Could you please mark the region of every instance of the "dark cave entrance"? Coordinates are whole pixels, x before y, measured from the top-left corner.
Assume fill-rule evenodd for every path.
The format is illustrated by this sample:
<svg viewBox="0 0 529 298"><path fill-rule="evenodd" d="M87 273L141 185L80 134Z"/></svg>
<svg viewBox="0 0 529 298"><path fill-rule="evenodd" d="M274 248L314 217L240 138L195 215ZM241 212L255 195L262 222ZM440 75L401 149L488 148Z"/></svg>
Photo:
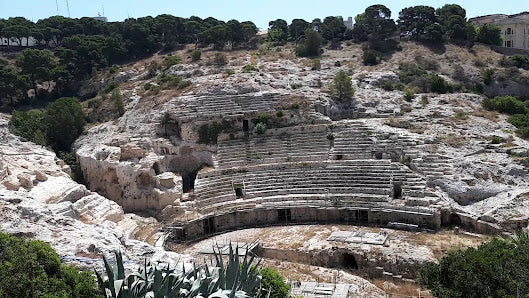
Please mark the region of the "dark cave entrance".
<svg viewBox="0 0 529 298"><path fill-rule="evenodd" d="M210 218L203 219L203 228L204 234L216 233L215 219L214 217L210 217Z"/></svg>
<svg viewBox="0 0 529 298"><path fill-rule="evenodd" d="M352 270L356 270L358 269L358 265L354 256L354 255L348 253L344 253L342 256L342 264L344 268Z"/></svg>
<svg viewBox="0 0 529 298"><path fill-rule="evenodd" d="M380 160L383 158L383 153L381 152L377 152L374 154L375 158L375 159Z"/></svg>
<svg viewBox="0 0 529 298"><path fill-rule="evenodd" d="M198 173L201 168L199 168L199 169L181 174L182 178L182 188L184 193L188 193L194 189L195 183L196 178Z"/></svg>
<svg viewBox="0 0 529 298"><path fill-rule="evenodd" d="M291 209L279 209L277 210L278 214L278 221L280 222L284 222L286 223L291 222L292 218L291 217Z"/></svg>
<svg viewBox="0 0 529 298"><path fill-rule="evenodd" d="M249 120L243 120L243 132L249 132Z"/></svg>
<svg viewBox="0 0 529 298"><path fill-rule="evenodd" d="M393 199L402 199L402 185L399 183L395 183L393 186Z"/></svg>

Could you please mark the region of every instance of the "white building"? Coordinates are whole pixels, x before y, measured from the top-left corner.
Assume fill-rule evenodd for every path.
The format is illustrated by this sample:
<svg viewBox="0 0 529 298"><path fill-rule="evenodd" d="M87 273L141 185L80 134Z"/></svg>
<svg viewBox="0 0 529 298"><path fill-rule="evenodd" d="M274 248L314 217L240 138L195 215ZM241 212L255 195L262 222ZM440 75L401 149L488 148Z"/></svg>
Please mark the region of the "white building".
<svg viewBox="0 0 529 298"><path fill-rule="evenodd" d="M344 20L344 24L347 28L352 29L353 29L354 25L353 19L352 17L348 17L348 19L346 20Z"/></svg>
<svg viewBox="0 0 529 298"><path fill-rule="evenodd" d="M475 25L492 24L499 26L502 30L501 32L504 44L502 45L505 47L529 50L529 12L522 12L514 15L496 14L478 17L470 19Z"/></svg>

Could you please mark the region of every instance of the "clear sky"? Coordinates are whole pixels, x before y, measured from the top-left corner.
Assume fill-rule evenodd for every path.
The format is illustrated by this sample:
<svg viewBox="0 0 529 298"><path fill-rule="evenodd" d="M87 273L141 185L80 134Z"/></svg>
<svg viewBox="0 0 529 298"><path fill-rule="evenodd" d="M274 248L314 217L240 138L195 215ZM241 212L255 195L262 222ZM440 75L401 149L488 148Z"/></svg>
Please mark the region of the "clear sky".
<svg viewBox="0 0 529 298"><path fill-rule="evenodd" d="M448 0L443 1L385 0L379 2L364 0L264 0L257 1L251 0L69 0L69 8L71 17L96 16L100 13L106 15L110 21L121 21L129 17L135 18L149 15L154 16L166 13L181 17L198 16L203 18L211 16L226 21L232 19L253 21L259 28L266 28L270 20L281 18L289 22L294 18L302 18L308 21L318 17L322 19L327 16L354 16L361 12L370 5L379 3L385 5L391 9L393 18L397 18L400 10L405 7L417 5L428 5L436 8L448 3L456 2ZM51 16L57 15L57 1L59 8L59 15L68 16L66 0L0 0L0 18L22 16L34 21ZM456 3L467 9L467 17L496 13L511 14L529 10L529 0L464 0Z"/></svg>

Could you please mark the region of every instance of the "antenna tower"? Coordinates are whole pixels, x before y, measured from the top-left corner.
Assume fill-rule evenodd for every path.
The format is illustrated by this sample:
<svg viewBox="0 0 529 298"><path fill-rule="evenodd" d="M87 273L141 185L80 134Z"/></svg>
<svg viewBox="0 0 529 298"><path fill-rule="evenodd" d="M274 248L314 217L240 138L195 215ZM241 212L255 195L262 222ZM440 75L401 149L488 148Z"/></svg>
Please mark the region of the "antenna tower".
<svg viewBox="0 0 529 298"><path fill-rule="evenodd" d="M69 4L68 0L66 0L67 9L68 15L68 17L71 17L70 13Z"/></svg>
<svg viewBox="0 0 529 298"><path fill-rule="evenodd" d="M59 15L59 7L58 0L54 1L56 2L56 5L57 15Z"/></svg>

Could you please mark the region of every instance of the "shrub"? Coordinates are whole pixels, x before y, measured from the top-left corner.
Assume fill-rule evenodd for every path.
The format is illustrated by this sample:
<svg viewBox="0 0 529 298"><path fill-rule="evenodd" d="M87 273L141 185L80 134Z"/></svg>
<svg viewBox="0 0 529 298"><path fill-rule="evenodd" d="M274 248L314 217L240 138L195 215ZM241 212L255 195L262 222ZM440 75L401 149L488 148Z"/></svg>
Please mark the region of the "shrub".
<svg viewBox="0 0 529 298"><path fill-rule="evenodd" d="M155 77L157 73L157 72L160 68L160 67L157 61L152 61L147 67L147 71L146 78L144 79L149 79Z"/></svg>
<svg viewBox="0 0 529 298"><path fill-rule="evenodd" d="M414 92L408 89L406 89L404 93L404 98L407 102L411 102L415 97L415 96Z"/></svg>
<svg viewBox="0 0 529 298"><path fill-rule="evenodd" d="M381 83L379 87L387 91L399 90L403 90L404 89L404 85L400 83L395 83L390 80L386 80L382 84Z"/></svg>
<svg viewBox="0 0 529 298"><path fill-rule="evenodd" d="M235 70L231 69L228 69L224 72L229 76L230 76L234 74L235 74Z"/></svg>
<svg viewBox="0 0 529 298"><path fill-rule="evenodd" d="M114 89L112 92L111 96L110 98L113 103L114 107L117 111L120 116L124 114L125 110L123 101L123 97L119 89Z"/></svg>
<svg viewBox="0 0 529 298"><path fill-rule="evenodd" d="M214 58L214 64L218 66L222 66L227 64L227 58L225 54L221 53L215 53Z"/></svg>
<svg viewBox="0 0 529 298"><path fill-rule="evenodd" d="M245 65L242 69L242 71L246 73L259 71L257 67L256 66L252 64L247 64L249 65Z"/></svg>
<svg viewBox="0 0 529 298"><path fill-rule="evenodd" d="M270 293L269 297L280 298L286 298L290 297L289 293L290 293L291 286L286 282L285 277L280 274L276 269L269 268L265 268L261 269L260 273L262 277L262 284L261 286L263 291L262 296L265 297L268 292Z"/></svg>
<svg viewBox="0 0 529 298"><path fill-rule="evenodd" d="M267 128L265 123L259 122L255 127L255 132L258 134L263 134L265 133Z"/></svg>
<svg viewBox="0 0 529 298"><path fill-rule="evenodd" d="M282 110L278 110L276 113L276 117L280 118L284 116L284 112Z"/></svg>
<svg viewBox="0 0 529 298"><path fill-rule="evenodd" d="M426 76L427 75L427 71L417 65L418 64L412 63L403 63L399 65L398 72L399 79L402 83L407 84L411 83L418 80L418 79Z"/></svg>
<svg viewBox="0 0 529 298"><path fill-rule="evenodd" d="M146 83L144 86L144 90L148 91L149 90L154 86L154 85L150 83Z"/></svg>
<svg viewBox="0 0 529 298"><path fill-rule="evenodd" d="M516 55L509 57L509 59L512 63L515 66L519 68L528 69L529 69L529 56L525 55Z"/></svg>
<svg viewBox="0 0 529 298"><path fill-rule="evenodd" d="M323 40L321 36L318 32L310 28L305 31L305 35L306 39L296 49L296 55L300 57L318 57L321 53L321 45Z"/></svg>
<svg viewBox="0 0 529 298"><path fill-rule="evenodd" d="M119 87L119 82L112 80L102 89L102 93L104 94L108 94L109 93L115 89Z"/></svg>
<svg viewBox="0 0 529 298"><path fill-rule="evenodd" d="M321 63L320 59L313 59L312 62L312 68L310 69L315 70L321 70Z"/></svg>
<svg viewBox="0 0 529 298"><path fill-rule="evenodd" d="M95 280L90 272L84 272L70 266L62 265L56 252L47 244L41 241L24 239L0 232L0 296L5 297L79 297L83 298L96 297L102 297L98 291Z"/></svg>
<svg viewBox="0 0 529 298"><path fill-rule="evenodd" d="M497 111L501 113L506 113L511 115L520 114L524 114L528 112L527 108L523 102L518 100L514 97L508 96L504 96L500 97L496 97L492 99L488 98L484 99L482 104L484 108L488 110Z"/></svg>
<svg viewBox="0 0 529 298"><path fill-rule="evenodd" d="M328 133L327 138L327 139L331 141L335 139L335 138L334 134L330 133Z"/></svg>
<svg viewBox="0 0 529 298"><path fill-rule="evenodd" d="M484 70L482 74L483 78L483 81L485 85L489 85L493 82L493 78L495 71L494 69L489 68L485 70Z"/></svg>
<svg viewBox="0 0 529 298"><path fill-rule="evenodd" d="M272 120L272 115L268 113L261 113L263 114L259 114L257 118L252 120L252 121L254 124L263 123L266 125L269 125L270 123L271 118Z"/></svg>
<svg viewBox="0 0 529 298"><path fill-rule="evenodd" d="M11 131L15 134L23 137L37 144L46 146L48 144L46 115L45 111L41 110L30 110L26 112L21 112L15 111L13 114L9 123Z"/></svg>
<svg viewBox="0 0 529 298"><path fill-rule="evenodd" d="M49 143L56 152L63 151L70 151L72 143L80 136L84 129L86 123L84 114L81 106L78 100L74 98L63 97L52 103L46 107L46 112L47 132Z"/></svg>
<svg viewBox="0 0 529 298"><path fill-rule="evenodd" d="M175 76L168 74L163 74L159 75L157 79L157 84L163 89L173 88L182 89L191 85L191 82L187 80L183 80L183 78L179 76Z"/></svg>
<svg viewBox="0 0 529 298"><path fill-rule="evenodd" d="M364 50L362 58L363 60L364 65L377 65L379 62L379 53L373 50Z"/></svg>
<svg viewBox="0 0 529 298"><path fill-rule="evenodd" d="M516 133L521 137L525 139L528 139L529 137L529 127L524 127L517 129Z"/></svg>
<svg viewBox="0 0 529 298"><path fill-rule="evenodd" d="M529 114L517 114L510 116L507 121L511 124L518 128L527 127L529 127Z"/></svg>
<svg viewBox="0 0 529 298"><path fill-rule="evenodd" d="M354 94L355 90L352 85L352 81L350 77L343 71L339 71L334 78L332 82L330 87L331 95L334 99L341 101L347 101L351 100Z"/></svg>
<svg viewBox="0 0 529 298"><path fill-rule="evenodd" d="M525 234L518 234L514 238L504 239L496 238L475 248L470 248L452 251L442 258L438 263L426 263L419 271L418 283L430 289L434 297L508 297L525 296L529 291L529 284L525 281L529 280L529 273L526 269L529 265L529 236Z"/></svg>
<svg viewBox="0 0 529 298"><path fill-rule="evenodd" d="M452 86L443 78L436 74L430 75L430 79L429 77L431 91L434 92L442 94L447 93L452 91Z"/></svg>
<svg viewBox="0 0 529 298"><path fill-rule="evenodd" d="M166 69L170 68L170 67L179 63L180 63L180 57L171 55L169 55L165 57L163 61L163 64Z"/></svg>
<svg viewBox="0 0 529 298"><path fill-rule="evenodd" d="M191 54L191 58L193 62L197 61L201 59L202 52L200 50L194 49L196 50L193 50Z"/></svg>

